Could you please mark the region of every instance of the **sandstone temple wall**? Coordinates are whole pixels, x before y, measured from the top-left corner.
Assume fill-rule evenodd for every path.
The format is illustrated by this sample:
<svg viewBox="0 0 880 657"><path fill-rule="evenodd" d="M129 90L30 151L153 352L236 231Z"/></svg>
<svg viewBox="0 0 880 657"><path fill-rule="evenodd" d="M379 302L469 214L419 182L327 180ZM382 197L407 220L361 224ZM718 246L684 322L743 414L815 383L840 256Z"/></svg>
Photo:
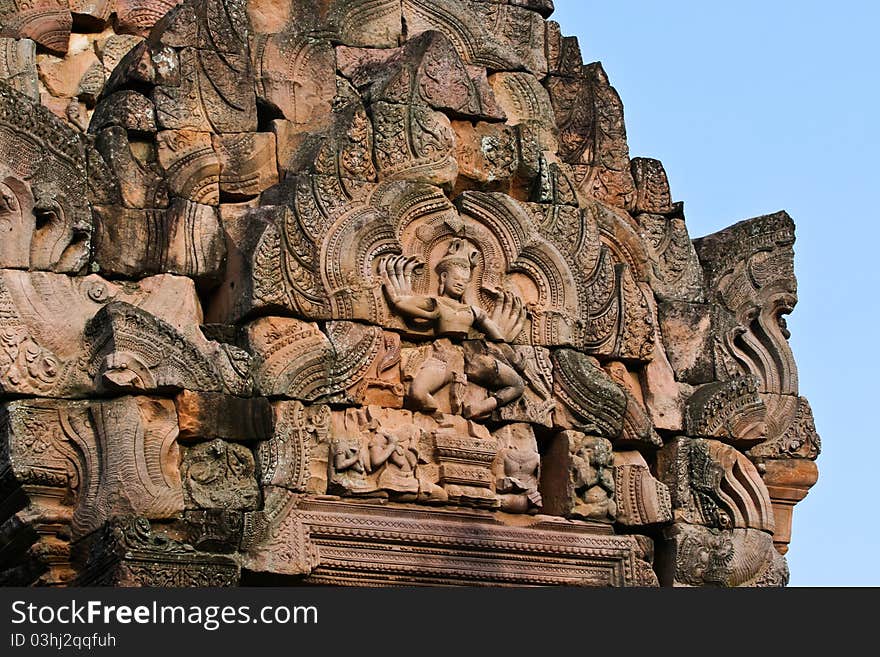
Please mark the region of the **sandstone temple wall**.
<svg viewBox="0 0 880 657"><path fill-rule="evenodd" d="M0 583L45 585L430 584L544 584L638 586L780 586L786 583L792 511L816 480L820 442L799 384L784 318L797 302L793 220L784 212L751 219L692 241L660 160L629 156L622 102L599 62L584 64L576 38L564 37L544 0L0 0Z"/></svg>

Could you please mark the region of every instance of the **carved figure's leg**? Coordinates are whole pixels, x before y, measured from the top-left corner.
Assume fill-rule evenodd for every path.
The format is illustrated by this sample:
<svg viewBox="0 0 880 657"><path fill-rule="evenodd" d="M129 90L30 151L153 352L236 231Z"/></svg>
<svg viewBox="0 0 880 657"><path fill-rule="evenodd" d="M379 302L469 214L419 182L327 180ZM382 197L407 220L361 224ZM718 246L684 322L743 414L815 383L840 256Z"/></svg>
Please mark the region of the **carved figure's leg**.
<svg viewBox="0 0 880 657"><path fill-rule="evenodd" d="M414 409L429 413L437 411L438 405L433 396L437 391L452 380L452 375L446 363L433 358L426 361L421 367L411 383L409 391L409 399Z"/></svg>
<svg viewBox="0 0 880 657"><path fill-rule="evenodd" d="M515 370L507 364L489 356L481 356L468 365L468 378L492 391L492 395L482 402L466 405L464 413L467 418L476 418L487 415L496 409L519 399L525 391L525 384L523 380Z"/></svg>

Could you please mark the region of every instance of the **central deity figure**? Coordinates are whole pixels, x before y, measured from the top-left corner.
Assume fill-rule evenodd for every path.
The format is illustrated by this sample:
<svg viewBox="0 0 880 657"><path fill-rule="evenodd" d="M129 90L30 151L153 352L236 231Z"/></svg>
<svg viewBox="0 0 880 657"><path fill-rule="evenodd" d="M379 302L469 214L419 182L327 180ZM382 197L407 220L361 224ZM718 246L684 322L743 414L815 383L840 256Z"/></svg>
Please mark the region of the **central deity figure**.
<svg viewBox="0 0 880 657"><path fill-rule="evenodd" d="M409 401L418 409L428 413L437 411L438 405L433 395L446 384L473 381L492 391L490 398L460 408L466 417L473 418L486 416L496 409L521 397L525 389L523 361L507 343L517 337L525 325L526 313L521 300L517 295L507 291L491 291L497 298L491 317L483 309L462 301L480 254L467 240L456 238L449 243L445 256L440 259L435 268L439 281L437 297L413 293L411 280L413 273L424 266L418 258L404 255L387 257L380 262L379 271L390 306L414 328L437 337L466 339L472 329L481 332L493 345L465 344L465 379L449 365L441 348L435 343L434 354L422 364L409 389Z"/></svg>

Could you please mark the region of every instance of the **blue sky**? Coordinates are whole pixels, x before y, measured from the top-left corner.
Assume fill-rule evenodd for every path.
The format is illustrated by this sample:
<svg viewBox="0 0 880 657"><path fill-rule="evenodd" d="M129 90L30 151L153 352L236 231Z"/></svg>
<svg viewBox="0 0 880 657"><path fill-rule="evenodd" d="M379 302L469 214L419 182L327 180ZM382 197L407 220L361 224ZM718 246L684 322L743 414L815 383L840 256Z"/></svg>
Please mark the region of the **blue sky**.
<svg viewBox="0 0 880 657"><path fill-rule="evenodd" d="M801 394L809 398L824 445L818 463L821 478L795 512L789 558L792 586L880 586L879 500L875 502L873 484L880 476L875 412L879 354L877 297L880 292L880 227L878 185L880 71L880 3L850 0L836 2L745 0L736 3L672 0L609 2L557 0L555 16L566 35L578 36L585 61L601 61L624 102L631 156L654 157L664 161L675 200L683 200L691 238L710 233L743 219L785 208L797 222L796 271L799 282L799 304L788 319L792 347L799 366Z"/></svg>

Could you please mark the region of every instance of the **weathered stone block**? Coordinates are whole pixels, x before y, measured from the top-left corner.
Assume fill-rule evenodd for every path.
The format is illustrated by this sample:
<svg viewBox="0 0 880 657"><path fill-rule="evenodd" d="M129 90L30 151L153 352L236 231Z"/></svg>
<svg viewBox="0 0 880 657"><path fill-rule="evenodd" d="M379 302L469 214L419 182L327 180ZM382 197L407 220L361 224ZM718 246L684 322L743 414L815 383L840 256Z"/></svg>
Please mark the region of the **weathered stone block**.
<svg viewBox="0 0 880 657"><path fill-rule="evenodd" d="M104 274L136 277L161 273L173 273L192 277L204 283L216 282L225 262L226 244L218 219L216 208L181 199L174 199L167 209L142 210L113 207L94 207L96 226L92 261Z"/></svg>
<svg viewBox="0 0 880 657"><path fill-rule="evenodd" d="M645 243L651 263L652 287L658 300L664 301L675 300L697 303L704 301L703 274L682 216L665 216L657 214L637 214L636 219L639 224L641 236Z"/></svg>
<svg viewBox="0 0 880 657"><path fill-rule="evenodd" d="M456 155L459 176L484 185L490 188L495 187L503 190L517 172L518 166L518 152L516 134L510 127L501 125L482 123L473 124L469 122L455 121L452 126L455 133Z"/></svg>
<svg viewBox="0 0 880 657"><path fill-rule="evenodd" d="M271 406L266 398L242 398L216 393L197 392L184 390L175 399L179 428L179 440L184 441L221 439L233 442L251 442L267 440L272 436L273 416Z"/></svg>
<svg viewBox="0 0 880 657"><path fill-rule="evenodd" d="M598 367L598 361L573 350L558 350L553 353L554 370L553 375L555 396L561 400L562 404L558 406L554 418L556 426L569 427L595 435L611 438L615 438L622 432L627 405L627 397L620 387Z"/></svg>
<svg viewBox="0 0 880 657"><path fill-rule="evenodd" d="M547 90L543 87L535 76L526 73L514 72L498 72L490 76L488 80L491 85L496 101L506 116L508 125L516 125L527 122L538 122L555 132L556 127L554 119L553 108Z"/></svg>
<svg viewBox="0 0 880 657"><path fill-rule="evenodd" d="M285 491L323 495L327 493L329 472L329 454L331 413L329 405L305 405L298 401L281 401L273 403L274 419L274 430L270 439L259 444L256 451L260 483L265 495L265 508L273 510L275 502L286 497Z"/></svg>
<svg viewBox="0 0 880 657"><path fill-rule="evenodd" d="M455 118L496 121L506 118L497 104L483 67L469 66L464 63L447 36L440 32L431 30L411 38L402 48L381 51L362 49L340 48L338 53L340 70L359 90L368 95L372 102L380 101L399 104L423 104Z"/></svg>
<svg viewBox="0 0 880 657"><path fill-rule="evenodd" d="M674 211L667 175L662 163L658 160L647 158L633 158L631 162L631 170L636 191L633 209L635 213L643 213L659 215L668 215Z"/></svg>
<svg viewBox="0 0 880 657"><path fill-rule="evenodd" d="M297 36L285 31L257 38L252 56L257 64L258 77L256 81L258 98L280 112L286 120L303 127L323 124L329 117L336 92L336 59L333 47L326 41L307 36Z"/></svg>
<svg viewBox="0 0 880 657"><path fill-rule="evenodd" d="M0 355L0 388L4 393L48 397L82 397L94 393L108 366L99 355L101 321L93 324L98 333L85 332L95 315L112 302L124 302L125 306L136 304L146 318L152 317L163 326L167 336L180 341L173 346L173 352L190 353L193 343L202 345L206 352L221 348L215 343L209 343L200 332L201 312L192 280L168 275L147 278L137 283L116 284L95 275L73 278L52 273L0 270L0 324L6 337ZM157 351L158 343L150 343L148 333L131 336L140 342L143 356L156 365L168 366L169 359ZM127 347L126 352L133 353L133 344Z"/></svg>
<svg viewBox="0 0 880 657"><path fill-rule="evenodd" d="M254 355L254 373L257 389L264 395L311 401L318 400L362 404L380 401L391 407L400 407L403 401L404 389L399 368L401 353L399 337L378 328L347 322L329 322L323 330L316 324L290 318L266 317L245 325L245 338L248 348Z"/></svg>
<svg viewBox="0 0 880 657"><path fill-rule="evenodd" d="M548 64L548 73L555 76L572 77L577 77L580 73L583 64L583 60L579 43L577 37L563 37L560 25L555 21L546 21L546 53Z"/></svg>
<svg viewBox="0 0 880 657"><path fill-rule="evenodd" d="M161 319L125 302L113 301L104 306L85 326L86 342L96 385L100 392L123 391L174 391L184 389L208 392L223 392L234 395L248 396L252 393L251 358L247 352L227 344L208 341L196 328L187 335Z"/></svg>
<svg viewBox="0 0 880 657"><path fill-rule="evenodd" d="M340 42L348 46L379 48L390 48L398 46L404 39L400 0L373 0L367 4L356 0L338 0L330 5L330 12L322 12L337 36ZM304 14L307 20L312 11L310 6ZM319 6L324 4L323 0L318 0L313 3Z"/></svg>
<svg viewBox="0 0 880 657"><path fill-rule="evenodd" d="M758 394L756 380L749 377L738 377L724 382L714 382L697 387L687 402L685 427L688 434L697 437L716 438L726 442L741 446L751 446L765 439L767 428L767 408Z"/></svg>
<svg viewBox="0 0 880 657"><path fill-rule="evenodd" d="M220 509L191 509L184 512L184 521L186 529L183 533L183 540L197 550L213 553L229 554L240 550L244 527L244 511Z"/></svg>
<svg viewBox="0 0 880 657"><path fill-rule="evenodd" d="M713 341L710 306L706 304L698 304L680 301L663 301L657 304L660 331L666 355L678 381L694 385L710 382L714 378Z"/></svg>
<svg viewBox="0 0 880 657"><path fill-rule="evenodd" d="M407 180L441 186L452 184L458 173L458 165L455 156L455 134L446 115L421 105L378 102L373 105L374 154L379 180Z"/></svg>
<svg viewBox="0 0 880 657"><path fill-rule="evenodd" d="M574 78L550 76L545 83L550 95L560 135L560 158L572 166L578 192L582 199L594 198L614 206L631 209L635 196L635 188L631 172L622 103L599 62L582 67L578 76Z"/></svg>
<svg viewBox="0 0 880 657"><path fill-rule="evenodd" d="M119 197L117 201L126 208L145 209L167 208L169 202L167 184L164 174L158 162L155 147L151 144L133 143L129 141L125 126L115 125L101 130L96 137L95 144L119 188Z"/></svg>
<svg viewBox="0 0 880 657"><path fill-rule="evenodd" d="M237 199L254 197L278 182L278 178L275 134L262 133L244 133L217 135L213 137L214 150L218 153L220 165L219 192L230 198Z"/></svg>
<svg viewBox="0 0 880 657"><path fill-rule="evenodd" d="M788 213L780 212L744 221L693 242L704 272L708 297L718 301L714 308L713 329L720 344L715 360L717 378L721 380L744 374L754 376L759 381L759 392L783 395L798 395L797 370L788 340L789 333L784 318L794 307L797 301L797 284L793 265L794 224ZM736 342L749 344L748 355L741 349L734 350Z"/></svg>
<svg viewBox="0 0 880 657"><path fill-rule="evenodd" d="M498 70L517 70L524 67L533 72L545 72L547 67L544 49L544 27L540 15L517 7L473 0L451 0L438 5L427 0L404 0L403 5L403 14L409 34L413 35L430 30L442 32L452 41L464 62Z"/></svg>
<svg viewBox="0 0 880 657"><path fill-rule="evenodd" d="M493 436L498 442L499 448L497 456L492 466L492 471L495 478L495 489L500 499L501 510L513 513L537 513L541 511L543 503L539 489L541 460L534 432L530 424L520 423L506 425L494 432Z"/></svg>
<svg viewBox="0 0 880 657"><path fill-rule="evenodd" d="M206 318L209 323L234 323L256 310L266 311L283 306L281 282L279 275L281 271L281 241L277 218L284 210L274 206L253 208L248 205L222 205L221 218L225 236L227 257L223 279L207 305Z"/></svg>
<svg viewBox="0 0 880 657"><path fill-rule="evenodd" d="M41 59L38 65L38 70L41 81L53 96L70 98L76 96L82 79L88 70L94 65L100 63L93 49L70 55L61 59Z"/></svg>
<svg viewBox="0 0 880 657"><path fill-rule="evenodd" d="M291 492L271 517L264 512L251 512L248 522L253 531L244 545L243 567L253 572L304 577L307 584L370 583L388 578L426 584L477 584L500 585L556 584L591 586L656 586L656 577L645 559L645 549L634 536L612 536L600 525L574 522L540 516L517 527L504 524L496 516L477 511L457 510L427 511L403 507L392 510L382 506L326 500L299 502ZM529 552L521 554L510 551L509 544L531 546ZM547 569L547 558L553 558L553 568ZM582 568L585 561L592 565L589 569ZM389 544L402 549L387 549Z"/></svg>
<svg viewBox="0 0 880 657"><path fill-rule="evenodd" d="M190 130L170 130L157 133L157 147L158 161L164 170L169 190L175 196L205 205L216 205L220 199L220 159L212 145L212 135L208 132L198 132Z"/></svg>
<svg viewBox="0 0 880 657"><path fill-rule="evenodd" d="M630 371L622 362L613 361L606 364L603 368L613 381L618 384L626 397L626 409L621 433L615 442L617 447L629 444L634 446L639 445L652 445L656 447L662 446L662 441L654 428L646 406L639 376L637 372Z"/></svg>
<svg viewBox="0 0 880 657"><path fill-rule="evenodd" d="M153 587L216 587L238 585L240 572L236 562L229 556L197 552L192 546L182 542L158 525L152 525L146 518L124 517L111 521L100 531L80 543L76 548L81 565L77 586Z"/></svg>
<svg viewBox="0 0 880 657"><path fill-rule="evenodd" d="M0 209L0 223L3 227L4 236L0 249L0 267L22 268L75 273L80 271L87 261L92 224L89 206L89 165L91 161L91 151L80 134L55 118L45 109L6 85L0 85L0 163L0 182L4 187Z"/></svg>
<svg viewBox="0 0 880 657"><path fill-rule="evenodd" d="M104 129L116 126L133 131L151 133L156 132L157 124L154 103L144 95L132 90L120 90L105 98L93 115L89 127L89 132L93 134L100 134Z"/></svg>
<svg viewBox="0 0 880 657"><path fill-rule="evenodd" d="M282 32L291 19L292 11L291 3L284 0L251 0L247 5L247 16L256 34L274 34ZM318 19L317 12L309 11L317 8L305 5L303 20L310 17L314 20ZM313 6L316 2L309 2Z"/></svg>
<svg viewBox="0 0 880 657"><path fill-rule="evenodd" d="M78 21L80 25L87 25L96 28L102 27L109 19L115 7L114 0L69 0L69 4L72 15Z"/></svg>
<svg viewBox="0 0 880 657"><path fill-rule="evenodd" d="M95 47L104 69L106 78L109 78L111 74L124 57L134 48L145 40L141 37L136 35L126 34L113 34L104 39L95 42ZM108 7L116 8L116 0L105 2ZM94 0L95 4L103 3L103 0Z"/></svg>
<svg viewBox="0 0 880 657"><path fill-rule="evenodd" d="M32 400L8 402L2 408L2 460L8 465L15 484L29 500L33 510L28 521L38 534L60 522L68 527L62 533L75 539L88 534L116 515L137 514L152 518L169 518L184 508L180 476L176 418L173 402L145 397L122 397L114 400L95 401Z"/></svg>

